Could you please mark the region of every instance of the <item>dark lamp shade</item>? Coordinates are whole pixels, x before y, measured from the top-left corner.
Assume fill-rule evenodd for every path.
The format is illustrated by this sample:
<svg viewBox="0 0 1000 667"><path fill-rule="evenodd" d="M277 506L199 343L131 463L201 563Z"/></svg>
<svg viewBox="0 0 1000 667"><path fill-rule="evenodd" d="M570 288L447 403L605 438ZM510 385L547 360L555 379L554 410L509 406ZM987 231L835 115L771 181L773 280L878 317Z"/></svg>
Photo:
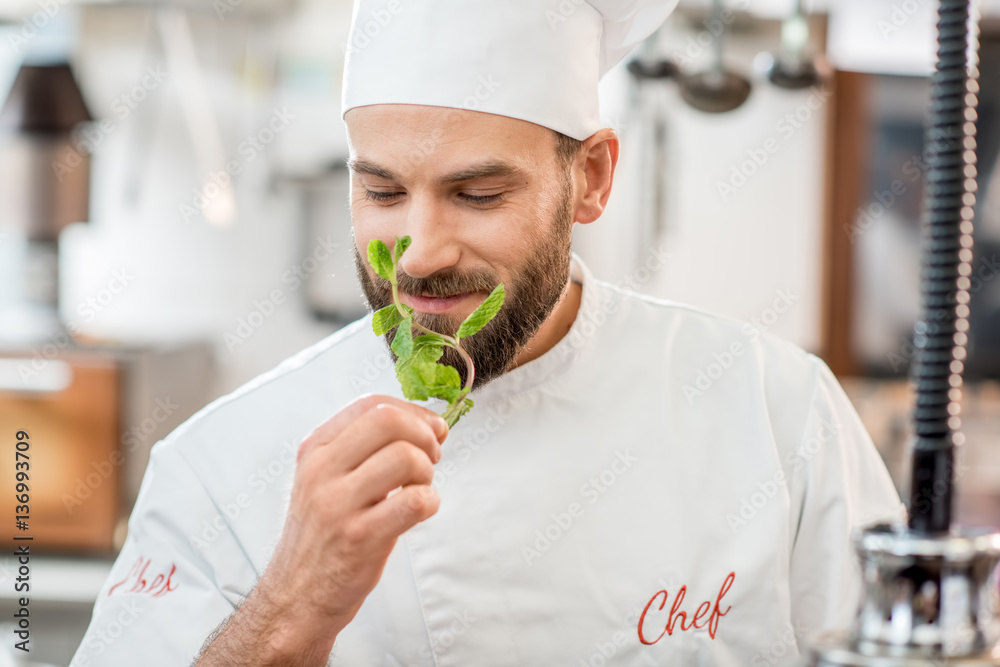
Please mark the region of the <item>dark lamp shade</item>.
<svg viewBox="0 0 1000 667"><path fill-rule="evenodd" d="M56 134L69 133L78 123L92 120L68 63L42 66L25 65L21 67L6 101L0 113L0 130L36 134Z"/></svg>

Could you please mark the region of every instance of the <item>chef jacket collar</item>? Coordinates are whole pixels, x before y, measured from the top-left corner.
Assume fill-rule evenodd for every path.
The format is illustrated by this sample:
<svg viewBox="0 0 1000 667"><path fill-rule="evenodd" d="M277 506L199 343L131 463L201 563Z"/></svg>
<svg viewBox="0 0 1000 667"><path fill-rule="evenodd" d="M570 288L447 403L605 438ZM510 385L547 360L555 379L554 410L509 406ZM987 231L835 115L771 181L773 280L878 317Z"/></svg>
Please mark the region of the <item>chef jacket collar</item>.
<svg viewBox="0 0 1000 667"><path fill-rule="evenodd" d="M573 281L582 285L581 302L575 319L570 329L557 344L540 356L509 371L480 389L471 392L470 396L478 406L497 402L549 382L568 371L573 365L580 362L593 348L593 340L598 329L607 319L609 314L605 311L602 318L598 313L601 309L601 298L598 285L590 270L575 252L571 254L570 274Z"/></svg>

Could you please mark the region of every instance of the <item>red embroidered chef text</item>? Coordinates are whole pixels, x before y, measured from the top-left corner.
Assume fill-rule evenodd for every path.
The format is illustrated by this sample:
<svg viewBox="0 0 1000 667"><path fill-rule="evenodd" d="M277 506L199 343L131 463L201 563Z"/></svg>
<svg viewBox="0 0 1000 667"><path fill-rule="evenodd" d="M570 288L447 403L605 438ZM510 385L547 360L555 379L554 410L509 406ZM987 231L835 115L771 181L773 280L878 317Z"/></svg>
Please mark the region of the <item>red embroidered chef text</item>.
<svg viewBox="0 0 1000 667"><path fill-rule="evenodd" d="M669 594L667 590L661 590L654 594L647 603L639 619L637 628L640 641L644 644L651 645L659 641L666 634L671 636L676 628L686 632L692 628L700 629L707 627L709 636L714 639L717 631L719 620L730 611L731 605L723 611L721 607L722 600L731 587L735 578L735 572L730 572L724 581L716 597L714 604L709 601L701 602L689 620L687 612L680 610L686 594L686 586L682 586L676 593L663 630L656 638L650 641L645 636L643 631L646 614L662 595L662 599L657 610L663 610L668 600Z"/></svg>
<svg viewBox="0 0 1000 667"><path fill-rule="evenodd" d="M159 573L151 580L147 579L147 571L151 563L151 559L140 556L130 569L126 577L112 586L109 590L108 595L112 595L118 589L118 593L129 593L148 594L152 597L159 597L177 589L178 584L172 581L172 577L176 570L176 566L172 562L168 573Z"/></svg>

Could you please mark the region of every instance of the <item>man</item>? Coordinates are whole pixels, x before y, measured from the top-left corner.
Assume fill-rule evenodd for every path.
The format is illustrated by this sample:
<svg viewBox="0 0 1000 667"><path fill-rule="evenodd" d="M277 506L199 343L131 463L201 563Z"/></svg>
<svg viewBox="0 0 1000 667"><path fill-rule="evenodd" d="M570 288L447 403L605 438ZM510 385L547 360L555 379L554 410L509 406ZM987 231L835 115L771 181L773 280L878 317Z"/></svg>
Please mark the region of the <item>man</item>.
<svg viewBox="0 0 1000 667"><path fill-rule="evenodd" d="M858 575L849 539L852 528L900 515L900 503L883 465L839 385L820 360L786 343L695 309L618 289L595 278L570 249L571 226L596 221L609 198L618 154L618 137L597 122L597 77L662 22L674 3L434 0L426 3L365 0L354 9L356 27L381 16L376 36L350 48L343 94L352 166L352 214L360 282L373 309L392 303L390 289L360 258L371 239L413 238L399 265L400 298L428 328L451 332L499 282L509 296L498 317L466 343L476 366L473 409L452 430L428 408L402 400L389 352L365 317L206 408L156 445L130 525L128 540L96 605L92 624L74 664L213 665L758 665L798 654L806 634L847 625L857 605Z"/></svg>

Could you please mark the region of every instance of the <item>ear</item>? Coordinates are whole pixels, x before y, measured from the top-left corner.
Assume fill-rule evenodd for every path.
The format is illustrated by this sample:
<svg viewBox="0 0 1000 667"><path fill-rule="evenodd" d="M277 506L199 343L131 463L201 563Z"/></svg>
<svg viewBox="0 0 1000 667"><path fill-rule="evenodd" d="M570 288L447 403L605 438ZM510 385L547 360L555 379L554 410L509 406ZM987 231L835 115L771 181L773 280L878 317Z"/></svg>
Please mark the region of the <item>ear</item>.
<svg viewBox="0 0 1000 667"><path fill-rule="evenodd" d="M588 224L598 219L604 210L610 195L615 170L619 154L619 138L612 128L603 128L585 140L574 162L573 171L578 196L574 220L582 224Z"/></svg>

